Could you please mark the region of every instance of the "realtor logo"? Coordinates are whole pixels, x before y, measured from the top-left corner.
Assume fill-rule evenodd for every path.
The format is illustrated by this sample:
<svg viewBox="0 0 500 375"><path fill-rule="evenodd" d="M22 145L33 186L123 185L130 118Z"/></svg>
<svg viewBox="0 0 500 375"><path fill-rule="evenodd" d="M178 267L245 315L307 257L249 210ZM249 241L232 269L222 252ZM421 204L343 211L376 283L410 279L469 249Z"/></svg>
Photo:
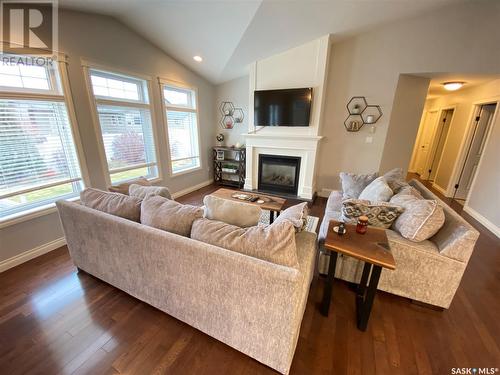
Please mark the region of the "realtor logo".
<svg viewBox="0 0 500 375"><path fill-rule="evenodd" d="M0 37L2 42L0 45L0 52L6 53L19 54L46 55L55 53L57 49L57 0L19 0L15 1L11 0L2 0L0 6L1 32Z"/></svg>

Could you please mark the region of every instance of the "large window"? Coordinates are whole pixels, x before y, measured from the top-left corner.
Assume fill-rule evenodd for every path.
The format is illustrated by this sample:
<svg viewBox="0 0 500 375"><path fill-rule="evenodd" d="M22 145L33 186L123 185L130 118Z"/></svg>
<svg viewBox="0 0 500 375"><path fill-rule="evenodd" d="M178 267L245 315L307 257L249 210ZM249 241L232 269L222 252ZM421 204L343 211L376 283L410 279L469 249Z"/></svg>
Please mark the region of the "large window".
<svg viewBox="0 0 500 375"><path fill-rule="evenodd" d="M154 179L158 177L158 171L156 155L147 80L90 68L89 72L91 88L95 99L97 116L99 122L102 141L111 183L118 183L140 177L145 177L149 179Z"/></svg>
<svg viewBox="0 0 500 375"><path fill-rule="evenodd" d="M61 84L60 73L57 62L44 66L30 66L16 58L9 59L4 55L0 55L0 118L0 220L52 204L59 199L77 197L84 187L67 106Z"/></svg>
<svg viewBox="0 0 500 375"><path fill-rule="evenodd" d="M195 169L200 168L200 157L198 133L198 118L196 100L196 94L194 90L188 88L176 86L169 83L162 83L161 86L166 116L169 146L171 163L171 170L173 175Z"/></svg>

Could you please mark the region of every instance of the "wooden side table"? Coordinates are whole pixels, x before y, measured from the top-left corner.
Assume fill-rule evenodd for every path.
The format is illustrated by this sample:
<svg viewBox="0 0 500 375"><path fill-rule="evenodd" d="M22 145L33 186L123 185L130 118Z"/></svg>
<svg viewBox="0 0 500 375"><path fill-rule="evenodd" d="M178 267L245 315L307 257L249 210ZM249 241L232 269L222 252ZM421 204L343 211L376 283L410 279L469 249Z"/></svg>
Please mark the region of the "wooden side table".
<svg viewBox="0 0 500 375"><path fill-rule="evenodd" d="M373 227L369 227L366 234L358 234L355 229L355 225L346 224L347 232L343 235L338 235L332 228L340 223L336 221L330 221L327 236L324 243L324 247L330 254L329 268L321 306L321 312L324 316L328 316L331 298L337 258L339 253L361 260L364 264L362 276L356 292L356 303L357 323L358 329L365 331L367 326L379 280L382 268L386 268L391 270L395 270L395 261L389 249L389 245L385 229Z"/></svg>

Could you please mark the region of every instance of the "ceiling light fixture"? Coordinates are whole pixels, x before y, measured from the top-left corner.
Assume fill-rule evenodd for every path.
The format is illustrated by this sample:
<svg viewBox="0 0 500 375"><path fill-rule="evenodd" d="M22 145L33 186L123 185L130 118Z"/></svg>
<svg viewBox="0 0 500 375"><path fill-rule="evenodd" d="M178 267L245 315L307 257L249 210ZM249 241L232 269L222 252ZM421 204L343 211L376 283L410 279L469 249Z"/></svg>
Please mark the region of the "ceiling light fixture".
<svg viewBox="0 0 500 375"><path fill-rule="evenodd" d="M463 86L465 82L447 82L443 83L444 88L449 91L454 91L459 89Z"/></svg>
<svg viewBox="0 0 500 375"><path fill-rule="evenodd" d="M204 59L200 56L197 55L193 56L193 59L197 62L202 62L203 60Z"/></svg>

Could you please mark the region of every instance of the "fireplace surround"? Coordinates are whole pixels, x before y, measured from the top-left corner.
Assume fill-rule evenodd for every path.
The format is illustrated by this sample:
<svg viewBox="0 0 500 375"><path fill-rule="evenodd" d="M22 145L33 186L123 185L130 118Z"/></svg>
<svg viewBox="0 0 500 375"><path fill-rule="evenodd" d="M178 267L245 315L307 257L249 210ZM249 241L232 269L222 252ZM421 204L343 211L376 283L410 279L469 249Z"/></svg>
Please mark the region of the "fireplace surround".
<svg viewBox="0 0 500 375"><path fill-rule="evenodd" d="M280 193L293 195L297 195L298 191L301 159L300 157L279 155L259 154L258 177L258 190L265 192Z"/></svg>

